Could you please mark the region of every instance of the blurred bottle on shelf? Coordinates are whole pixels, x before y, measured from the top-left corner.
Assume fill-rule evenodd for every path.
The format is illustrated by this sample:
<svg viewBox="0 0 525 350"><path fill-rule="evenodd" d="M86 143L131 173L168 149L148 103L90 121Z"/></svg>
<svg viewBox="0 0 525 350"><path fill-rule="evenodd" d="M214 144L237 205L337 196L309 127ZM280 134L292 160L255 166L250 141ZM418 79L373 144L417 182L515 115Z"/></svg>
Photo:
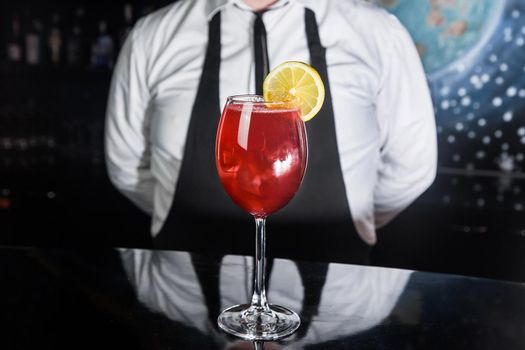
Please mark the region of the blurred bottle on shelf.
<svg viewBox="0 0 525 350"><path fill-rule="evenodd" d="M25 38L25 43L26 63L30 65L37 65L42 63L43 59L43 27L42 22L38 19L31 19L31 24Z"/></svg>
<svg viewBox="0 0 525 350"><path fill-rule="evenodd" d="M124 5L123 17L123 21L121 26L119 30L119 47L122 47L133 26L133 20L134 22L133 13L133 6L129 3Z"/></svg>
<svg viewBox="0 0 525 350"><path fill-rule="evenodd" d="M0 210L6 210L11 208L11 191L7 188L1 188L0 191Z"/></svg>
<svg viewBox="0 0 525 350"><path fill-rule="evenodd" d="M66 56L67 54L67 63L71 65L80 65L82 62L83 53L82 46L82 36L81 38L82 33L81 29L79 25L74 25L70 35L67 41Z"/></svg>
<svg viewBox="0 0 525 350"><path fill-rule="evenodd" d="M99 22L98 30L99 28L99 33L92 46L91 55L91 62L93 66L98 67L112 68L114 63L113 61L114 49L114 42L112 38L108 33L107 26L107 22L103 20Z"/></svg>
<svg viewBox="0 0 525 350"><path fill-rule="evenodd" d="M54 13L52 16L51 24L49 32L48 42L49 52L49 61L53 64L58 64L62 63L63 51L63 41L62 32L60 26L60 16L58 13Z"/></svg>
<svg viewBox="0 0 525 350"><path fill-rule="evenodd" d="M21 32L21 27L20 20L18 16L14 14L11 18L11 24L10 31L8 35L7 45L6 50L7 57L7 61L13 63L19 63L22 61L23 51L23 44Z"/></svg>
<svg viewBox="0 0 525 350"><path fill-rule="evenodd" d="M85 11L83 7L78 7L75 12L75 18L72 29L69 33L67 40L66 49L66 60L68 64L77 66L85 63L85 42L86 40L84 23L85 25Z"/></svg>

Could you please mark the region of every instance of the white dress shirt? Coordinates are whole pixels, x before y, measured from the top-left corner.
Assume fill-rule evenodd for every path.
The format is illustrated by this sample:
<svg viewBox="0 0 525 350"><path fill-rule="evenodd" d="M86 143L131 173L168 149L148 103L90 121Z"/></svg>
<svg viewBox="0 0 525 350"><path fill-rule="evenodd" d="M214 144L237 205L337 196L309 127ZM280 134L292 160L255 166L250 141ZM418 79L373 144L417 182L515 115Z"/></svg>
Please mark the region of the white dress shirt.
<svg viewBox="0 0 525 350"><path fill-rule="evenodd" d="M321 41L326 48L327 64L333 103L338 149L349 206L354 223L361 238L370 245L376 242L375 229L388 222L405 208L431 184L435 176L437 156L435 123L432 104L423 68L410 36L394 16L362 0L282 0L276 2L263 16L267 34L270 68L289 60L310 62L304 23L304 7L314 10L318 22ZM106 129L106 155L109 174L115 186L152 217L152 235L159 232L171 206L182 161L186 136L192 109L201 75L208 37L207 22L217 11L221 11L221 43L220 102L223 107L227 96L255 92L255 82L252 31L255 16L242 0L181 0L138 21L121 52L115 69L108 103Z"/></svg>
<svg viewBox="0 0 525 350"><path fill-rule="evenodd" d="M325 283L323 287L317 315L313 316L312 323L304 338L290 346L290 349L301 349L307 344L314 344L352 335L372 328L389 316L406 286L413 271L351 265L329 264ZM194 326L204 334L213 335L217 341L225 341L226 337L220 337L209 324L208 311L203 293L191 260L190 254L185 252L135 250L123 249L121 253L123 265L140 301L153 311L162 313L173 320ZM253 258L229 255L223 258L222 265L226 269L221 269L219 278L220 308L223 310L233 305L249 303L252 296ZM275 259L272 271L269 277L268 299L270 303L287 307L297 312L301 312L304 293L300 274L295 263L289 260Z"/></svg>

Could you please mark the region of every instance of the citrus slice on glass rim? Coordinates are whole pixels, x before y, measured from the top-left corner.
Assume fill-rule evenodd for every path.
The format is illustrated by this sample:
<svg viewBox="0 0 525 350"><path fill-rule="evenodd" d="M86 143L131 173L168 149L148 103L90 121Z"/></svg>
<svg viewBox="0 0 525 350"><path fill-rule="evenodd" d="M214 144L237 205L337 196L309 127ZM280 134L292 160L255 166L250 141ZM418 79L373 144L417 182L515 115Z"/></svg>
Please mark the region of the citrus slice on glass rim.
<svg viewBox="0 0 525 350"><path fill-rule="evenodd" d="M308 64L297 61L287 61L272 69L263 82L263 94L264 100L269 102L288 101L297 101L301 110L301 120L307 121L313 118L320 110L323 104L325 95L324 85L320 76L316 70Z"/></svg>

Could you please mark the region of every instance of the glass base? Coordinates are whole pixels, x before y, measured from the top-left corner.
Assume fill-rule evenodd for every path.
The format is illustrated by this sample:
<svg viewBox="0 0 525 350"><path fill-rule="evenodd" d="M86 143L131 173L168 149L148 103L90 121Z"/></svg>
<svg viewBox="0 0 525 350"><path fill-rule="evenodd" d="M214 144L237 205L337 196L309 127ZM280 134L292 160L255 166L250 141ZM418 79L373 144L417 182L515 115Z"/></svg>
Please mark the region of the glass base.
<svg viewBox="0 0 525 350"><path fill-rule="evenodd" d="M246 340L252 340L270 341L279 339L293 334L300 327L300 318L295 312L284 307L276 305L269 305L269 309L255 307L248 304L243 304L230 307L222 312L218 318L218 325L223 331Z"/></svg>

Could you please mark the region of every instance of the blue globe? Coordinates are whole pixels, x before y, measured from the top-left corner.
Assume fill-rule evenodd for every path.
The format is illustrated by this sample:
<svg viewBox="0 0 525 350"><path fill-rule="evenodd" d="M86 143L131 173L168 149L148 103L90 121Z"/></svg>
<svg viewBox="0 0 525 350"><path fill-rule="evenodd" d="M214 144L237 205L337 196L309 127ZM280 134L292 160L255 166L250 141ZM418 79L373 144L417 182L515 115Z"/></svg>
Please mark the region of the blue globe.
<svg viewBox="0 0 525 350"><path fill-rule="evenodd" d="M372 0L373 2L386 8L398 17L411 34L420 54L427 73L431 75L447 69L451 64L461 58L476 55L478 50L486 44L497 25L502 14L504 1L496 0Z"/></svg>

